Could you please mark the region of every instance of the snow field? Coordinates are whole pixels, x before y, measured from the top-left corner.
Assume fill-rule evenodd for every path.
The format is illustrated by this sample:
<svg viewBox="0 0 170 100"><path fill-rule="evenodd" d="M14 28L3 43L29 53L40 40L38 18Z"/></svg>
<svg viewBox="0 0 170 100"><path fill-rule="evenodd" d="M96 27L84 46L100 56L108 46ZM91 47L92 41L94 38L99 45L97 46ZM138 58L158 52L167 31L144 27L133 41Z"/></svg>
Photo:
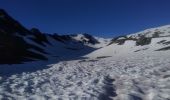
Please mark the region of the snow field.
<svg viewBox="0 0 170 100"><path fill-rule="evenodd" d="M63 61L57 64L53 64L50 68L30 73L25 73L13 75L9 77L1 77L0 82L0 99L15 100L49 100L113 100L111 99L118 100L166 100L170 99L170 57L169 52L160 52L158 53L139 53L132 55L127 55L123 57L119 56L120 57L111 57L99 59L87 59L83 60Z"/></svg>

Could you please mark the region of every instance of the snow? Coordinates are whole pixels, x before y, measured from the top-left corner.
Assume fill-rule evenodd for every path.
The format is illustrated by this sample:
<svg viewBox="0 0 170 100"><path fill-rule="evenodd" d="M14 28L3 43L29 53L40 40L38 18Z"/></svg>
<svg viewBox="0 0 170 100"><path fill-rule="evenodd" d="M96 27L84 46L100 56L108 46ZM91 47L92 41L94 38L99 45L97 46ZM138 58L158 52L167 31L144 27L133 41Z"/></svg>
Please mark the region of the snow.
<svg viewBox="0 0 170 100"><path fill-rule="evenodd" d="M52 45L46 45L45 43L46 47L40 46L51 55L48 55L49 61L43 61L29 62L21 64L5 65L0 65L0 99L3 100L113 100L111 99L118 100L170 100L170 50L162 51L155 51L165 47L170 46L170 44L157 43L163 40L170 41L170 37L165 37L153 38L149 45L140 46L136 46L136 42L132 40L128 40L122 45L112 44L106 47L106 45L110 40L98 38L100 41L104 41L99 45L103 44L103 48L99 49L94 48L82 45L73 41L66 43L59 42L49 37L47 37L49 41ZM26 40L30 43L33 41ZM165 27L161 28L161 30Z"/></svg>
<svg viewBox="0 0 170 100"><path fill-rule="evenodd" d="M49 37L48 38L49 42L53 45L46 45L46 47L44 47L44 50L50 54L51 55L47 58L58 58L66 60L72 59L76 59L79 58L84 55L88 54L88 53L93 51L97 49L95 48L89 47L77 42L73 41L69 41L65 43L59 42Z"/></svg>
<svg viewBox="0 0 170 100"><path fill-rule="evenodd" d="M103 48L97 50L85 56L86 57L94 58L98 57L107 56L111 56L115 55L113 56L118 55L118 56L132 52L132 48L134 47L135 43L135 41L129 40L125 42L124 45L122 45L112 44Z"/></svg>
<svg viewBox="0 0 170 100"><path fill-rule="evenodd" d="M94 44L86 43L84 45L94 48L101 48L106 46L110 43L111 39L107 38L98 37L94 36L94 39L98 40L99 43ZM84 40L89 41L88 37L87 39L83 34L77 34L76 36L72 36L73 39L77 41L81 41Z"/></svg>
<svg viewBox="0 0 170 100"><path fill-rule="evenodd" d="M129 54L133 54L136 51L148 52L149 53L164 47L170 46L170 44L162 45L164 44L161 44L157 43L163 40L170 41L170 37L160 37L158 38L152 38L151 43L148 45L140 46L136 46L136 42L132 40L130 40L124 41L126 42L122 45L112 44L108 46L102 48L94 51L90 53L89 54L84 56L84 57L88 57L93 58L105 56L117 56L115 57Z"/></svg>
<svg viewBox="0 0 170 100"><path fill-rule="evenodd" d="M85 39L87 41L90 39L85 38L83 34L76 34L78 35L71 37L74 39L78 41L82 41L80 40Z"/></svg>
<svg viewBox="0 0 170 100"><path fill-rule="evenodd" d="M95 44L93 47L97 48L101 48L106 46L111 42L111 38L105 38L97 37L93 37L99 41L99 44Z"/></svg>
<svg viewBox="0 0 170 100"><path fill-rule="evenodd" d="M0 97L3 99L14 100L12 99L19 100L38 100L36 99L44 100L48 99L53 100L85 100L83 99L92 100L106 100L110 98L114 98L114 100L159 100L165 100L170 99L170 66L169 68L170 62L170 51L163 51L165 52L140 53L128 54L123 56L111 57L99 59L93 59L91 58L82 60L62 61L56 64L48 65L52 67L46 69L38 70L34 72L26 72L19 74L15 74L8 77L1 76L0 81Z"/></svg>
<svg viewBox="0 0 170 100"><path fill-rule="evenodd" d="M161 33L160 36L170 36L170 25L167 25L163 26L159 26L161 27L147 29L143 31L132 34L131 34L126 37L134 37L138 38L138 35L143 35L147 37L152 37L155 32L160 32Z"/></svg>

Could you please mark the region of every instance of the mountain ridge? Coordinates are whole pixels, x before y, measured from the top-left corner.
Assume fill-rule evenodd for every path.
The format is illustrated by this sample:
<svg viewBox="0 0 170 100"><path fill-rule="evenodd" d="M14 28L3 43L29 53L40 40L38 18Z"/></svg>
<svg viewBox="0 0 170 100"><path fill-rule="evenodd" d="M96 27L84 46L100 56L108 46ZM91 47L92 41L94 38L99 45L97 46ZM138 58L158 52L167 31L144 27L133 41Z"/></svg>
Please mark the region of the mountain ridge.
<svg viewBox="0 0 170 100"><path fill-rule="evenodd" d="M48 61L49 59L54 58L53 56L59 57L64 59L68 59L82 57L94 52L100 51L100 49L107 48L113 50L112 48L117 48L117 46L122 47L126 46L131 45L133 44L135 49L134 52L141 51L136 48L140 47L144 49L145 46L153 45L152 42L153 41L157 38L163 38L157 43L153 43L156 44L163 45L162 48L158 48L155 51L169 50L169 42L168 37L170 37L170 25L163 26L149 29L132 34L116 37L115 36L112 40L108 39L98 38L86 33L65 35L51 34L42 33L39 29L35 28L33 28L29 30L22 26L19 22L15 20L7 14L4 10L0 9L0 35L1 33L0 42L0 64L9 64L22 63L31 61L44 60ZM133 42L132 44L126 44L130 41ZM162 37L166 38L168 39L162 39L164 38ZM114 51L109 51L112 52ZM105 56L107 55L102 55Z"/></svg>
<svg viewBox="0 0 170 100"><path fill-rule="evenodd" d="M0 9L0 32L1 36L0 43L1 47L0 48L0 64L7 64L22 63L26 61L44 60L48 60L50 55L57 55L58 53L60 56L64 56L64 55L65 54L61 52L57 52L57 49L62 49L65 51L74 53L71 51L76 50L80 50L80 47L89 49L88 51L87 49L87 53L98 48L93 45L100 44L100 43L97 39L90 35L86 33L74 35L67 35L49 34L43 33L39 30L35 28L33 28L30 30L29 30L22 26L19 22L15 20L7 14L4 10ZM46 49L49 47L54 50L49 52L47 51L50 51ZM82 52L86 53L86 51L84 51ZM70 49L68 50L64 50L65 49ZM56 50L56 54L55 52L55 49ZM62 55L60 53L64 54ZM53 43L50 42L52 41ZM57 45L54 44L59 44Z"/></svg>

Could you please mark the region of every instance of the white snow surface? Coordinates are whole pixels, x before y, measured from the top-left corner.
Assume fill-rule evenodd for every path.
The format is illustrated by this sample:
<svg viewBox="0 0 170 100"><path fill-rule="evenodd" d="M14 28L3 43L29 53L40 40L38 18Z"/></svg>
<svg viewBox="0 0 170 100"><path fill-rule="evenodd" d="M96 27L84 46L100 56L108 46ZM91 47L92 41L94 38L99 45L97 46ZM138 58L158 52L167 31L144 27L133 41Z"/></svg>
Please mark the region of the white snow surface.
<svg viewBox="0 0 170 100"><path fill-rule="evenodd" d="M99 41L99 44L95 44L94 47L99 48L105 47L106 46L111 42L111 38L105 38L97 37L93 37Z"/></svg>
<svg viewBox="0 0 170 100"><path fill-rule="evenodd" d="M138 35L143 35L147 37L152 37L155 32L159 32L160 34L160 36L170 36L170 25L166 25L162 26L154 28L147 29L143 31L138 32L133 34L127 35L127 37L133 37L137 38L140 36Z"/></svg>
<svg viewBox="0 0 170 100"><path fill-rule="evenodd" d="M93 52L88 54L89 55L85 55L85 57L96 58L96 57L111 56L119 56L123 55L132 54L136 51L140 52L138 53L145 52L147 53L154 52L159 49L170 46L170 42L169 44L163 44L158 42L164 41L168 42L170 41L170 37L160 37L158 38L152 38L151 43L148 45L140 46L136 46L136 42L132 40L130 40L124 41L126 42L122 45L112 44L108 46L102 48L94 51Z"/></svg>
<svg viewBox="0 0 170 100"><path fill-rule="evenodd" d="M168 44L158 43L165 40L166 42L170 42L170 37L160 37L158 38L152 38L151 44L142 46L136 46L134 41L128 40L122 45L112 44L96 50L90 54L86 54L89 47L83 48L82 45L71 43L67 46L64 44L51 39L52 46L48 45L45 51L47 51L52 55L49 55L50 60L45 62L41 61L31 62L22 64L4 65L0 65L0 100L170 100L170 50L160 51L155 51L165 47L169 47L170 43ZM169 34L167 30L164 34ZM103 38L101 41L105 41Z"/></svg>
<svg viewBox="0 0 170 100"><path fill-rule="evenodd" d="M69 61L62 61L56 64L51 64L49 68L41 70L38 70L34 72L24 72L20 74L11 75L10 77L4 76L0 76L0 99L5 100L110 100L114 99L115 100L169 100L170 98L170 51L163 51L151 52L146 52L129 54L103 58L75 60Z"/></svg>

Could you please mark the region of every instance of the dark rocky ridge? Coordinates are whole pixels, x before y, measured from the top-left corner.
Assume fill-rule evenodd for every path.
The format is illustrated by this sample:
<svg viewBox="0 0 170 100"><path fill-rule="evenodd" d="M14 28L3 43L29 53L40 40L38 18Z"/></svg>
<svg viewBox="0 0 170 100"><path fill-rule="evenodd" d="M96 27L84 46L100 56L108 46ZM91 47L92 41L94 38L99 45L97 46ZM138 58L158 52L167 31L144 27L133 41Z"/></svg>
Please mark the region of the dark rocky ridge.
<svg viewBox="0 0 170 100"><path fill-rule="evenodd" d="M122 45L126 42L124 41L131 40L136 42L136 46L140 46L147 45L151 43L152 38L155 38L153 37L147 37L143 35L142 35L137 38L124 36L120 36L112 39L111 41L112 42L108 44L110 45L114 43L119 44L117 45Z"/></svg>
<svg viewBox="0 0 170 100"><path fill-rule="evenodd" d="M170 37L170 31L165 31L168 30L170 27L170 26L166 26L166 29L162 30L160 29L161 27L149 29L139 32L135 34L133 34L121 36L116 37L112 39L109 45L114 43L115 44L122 45L126 42L124 41L131 40L136 42L136 46L150 45L148 44L150 44L152 39L154 38L169 37Z"/></svg>
<svg viewBox="0 0 170 100"><path fill-rule="evenodd" d="M40 52L45 53L41 48L35 46L35 45L27 43L23 38L30 35L31 36L34 34L25 28L19 23L10 17L5 11L1 9L0 12L0 64L7 64L20 63L26 61L33 61L35 59L46 60L48 59L44 56L40 54L30 51L29 50L29 49L33 49Z"/></svg>
<svg viewBox="0 0 170 100"><path fill-rule="evenodd" d="M48 56L47 58L48 53L43 49L47 46L45 45L52 45L50 42L48 37L52 38L58 42L60 42L66 44L66 43L71 41L75 41L72 35L66 35L50 34L46 34L41 32L37 29L35 28L31 28L33 29L29 30L24 27L18 22L11 17L2 9L0 9L0 64L9 64L22 63L27 61L44 60L48 60ZM98 41L94 39L91 35L85 34L84 33L84 37L89 38L88 41L76 41L82 43L87 42L91 44L94 44L99 43Z"/></svg>

